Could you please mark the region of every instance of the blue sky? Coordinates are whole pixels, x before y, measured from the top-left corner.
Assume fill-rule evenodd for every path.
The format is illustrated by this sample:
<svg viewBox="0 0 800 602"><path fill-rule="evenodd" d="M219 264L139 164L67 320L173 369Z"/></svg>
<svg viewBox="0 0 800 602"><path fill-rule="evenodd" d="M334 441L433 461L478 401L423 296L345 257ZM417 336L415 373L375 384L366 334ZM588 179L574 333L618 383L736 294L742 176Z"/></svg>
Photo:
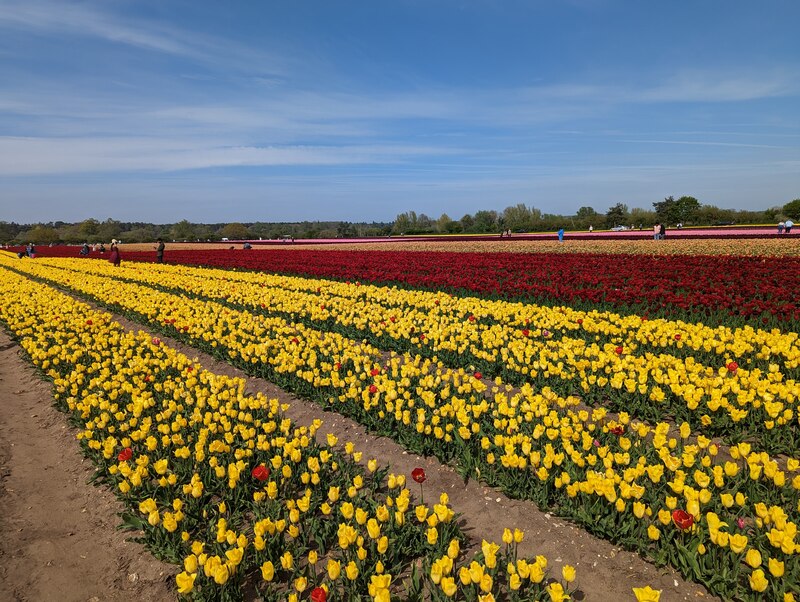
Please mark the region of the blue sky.
<svg viewBox="0 0 800 602"><path fill-rule="evenodd" d="M800 196L800 2L720 0L657 2L601 0L366 0L362 1L0 0L0 220L25 222L116 218L164 223L187 219L198 222L328 220L389 221L404 210L458 219L466 213L524 203L546 212L568 214L587 204L602 212L618 202L649 208L664 196L690 194L714 206L759 209L783 204Z"/></svg>

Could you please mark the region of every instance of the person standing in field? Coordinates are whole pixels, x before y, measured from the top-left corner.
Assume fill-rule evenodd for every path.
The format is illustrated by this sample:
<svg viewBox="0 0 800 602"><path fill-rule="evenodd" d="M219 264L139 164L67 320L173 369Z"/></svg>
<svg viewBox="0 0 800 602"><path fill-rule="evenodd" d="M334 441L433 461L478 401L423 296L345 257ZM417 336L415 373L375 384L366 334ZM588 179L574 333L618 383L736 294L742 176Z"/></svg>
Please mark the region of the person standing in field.
<svg viewBox="0 0 800 602"><path fill-rule="evenodd" d="M791 219L787 219L784 224L785 228L785 233L789 235L794 224L792 220Z"/></svg>
<svg viewBox="0 0 800 602"><path fill-rule="evenodd" d="M121 257L120 252L118 246L118 241L114 239L111 244L109 262L113 264L115 267L119 267L121 261Z"/></svg>
<svg viewBox="0 0 800 602"><path fill-rule="evenodd" d="M660 224L655 224L653 228L654 236L654 240L659 240L660 236Z"/></svg>
<svg viewBox="0 0 800 602"><path fill-rule="evenodd" d="M665 224L661 223L659 229L659 236L661 240L664 240L666 236L666 231Z"/></svg>
<svg viewBox="0 0 800 602"><path fill-rule="evenodd" d="M160 238L156 240L158 244L155 248L156 252L156 263L163 263L163 258L165 247L163 240Z"/></svg>

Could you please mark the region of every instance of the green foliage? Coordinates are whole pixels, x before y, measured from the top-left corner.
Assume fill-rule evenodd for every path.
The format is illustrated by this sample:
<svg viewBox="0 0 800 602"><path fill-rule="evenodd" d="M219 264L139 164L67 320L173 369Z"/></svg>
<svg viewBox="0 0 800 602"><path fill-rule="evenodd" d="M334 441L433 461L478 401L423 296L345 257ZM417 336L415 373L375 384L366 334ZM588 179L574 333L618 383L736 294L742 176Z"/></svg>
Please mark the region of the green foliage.
<svg viewBox="0 0 800 602"><path fill-rule="evenodd" d="M230 240L243 240L251 238L251 234L248 228L244 224L238 223L229 223L224 226L218 231L218 235L222 238L227 238Z"/></svg>
<svg viewBox="0 0 800 602"><path fill-rule="evenodd" d="M629 219L629 213L627 205L620 202L608 209L606 216L606 224L608 228L611 228L618 225L628 225Z"/></svg>
<svg viewBox="0 0 800 602"><path fill-rule="evenodd" d="M800 220L800 197L790 202L783 206L783 212L785 215L793 220Z"/></svg>

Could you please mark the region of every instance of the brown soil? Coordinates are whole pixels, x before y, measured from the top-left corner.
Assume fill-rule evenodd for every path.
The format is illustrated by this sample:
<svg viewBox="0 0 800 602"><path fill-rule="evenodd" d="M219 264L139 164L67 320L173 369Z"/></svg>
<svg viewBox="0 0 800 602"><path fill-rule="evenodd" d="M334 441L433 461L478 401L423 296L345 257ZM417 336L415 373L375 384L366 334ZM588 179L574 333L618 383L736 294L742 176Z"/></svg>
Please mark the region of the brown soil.
<svg viewBox="0 0 800 602"><path fill-rule="evenodd" d="M53 408L51 390L21 358L21 351L0 331L0 436L0 501L4 538L0 544L0 600L169 600L175 598L172 576L177 570L156 560L116 528L122 507L108 491L86 484L92 470L83 463L72 431L66 425L66 417ZM461 514L469 536L476 545L483 539L500 542L504 527L524 529L525 537L519 551L526 556L542 554L549 558L551 570L559 572L564 563L577 567L576 585L590 601L615 602L634 599L631 588L647 586L663 590L661 601L716 600L700 586L687 582L671 569L658 569L640 558L590 534L566 521L538 510L532 503L513 500L472 480L465 483L454 471L435 460L410 454L391 440L370 435L357 423L288 394L262 379L248 378L236 368L160 335L163 342L198 360L207 370L247 378L249 393L260 391L289 404L288 417L302 425L319 418L325 423L319 436L331 431L343 441L353 441L366 459L375 458L390 465L396 474L409 474L414 467L423 466L427 475L425 494L434 500L442 490L448 493L453 508ZM117 316L123 326L137 330L142 327Z"/></svg>

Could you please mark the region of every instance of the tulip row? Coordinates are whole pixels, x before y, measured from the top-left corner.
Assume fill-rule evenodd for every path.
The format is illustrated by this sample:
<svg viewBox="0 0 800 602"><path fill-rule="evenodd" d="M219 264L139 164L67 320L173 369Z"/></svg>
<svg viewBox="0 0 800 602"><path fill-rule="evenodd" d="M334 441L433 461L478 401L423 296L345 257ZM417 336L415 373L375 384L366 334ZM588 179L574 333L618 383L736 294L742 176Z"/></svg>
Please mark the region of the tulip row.
<svg viewBox="0 0 800 602"><path fill-rule="evenodd" d="M329 282L263 277L253 283L205 278L198 272L167 266L148 274L139 269L127 270L130 282L187 291L204 299L211 298L261 314L273 315L295 325L299 316L308 327L322 325L346 337L366 339L374 345L404 352L410 351L455 364L466 360L488 376L501 375L507 383L548 386L565 395L577 387L587 402L629 412L654 422L668 418L683 421L712 435L735 440L754 437L760 448L771 452L794 453L797 447L796 423L800 386L794 378L800 353L795 336L763 333L757 358L770 357L772 349L783 350L785 362L747 369L726 354L717 367L705 365L692 355L653 354L641 348L639 341L648 337L671 338L675 343L699 346L705 334L704 328L686 324L663 323L652 327L638 318L639 330L632 327L633 318L619 320L623 325L614 329L610 318L538 307L527 310L516 304L493 302L482 308L476 300L367 287L355 296L349 291L355 287ZM119 272L98 263L72 261L71 266L84 277L107 278ZM588 331L591 342L570 335L554 336L557 331ZM326 289L326 294L290 290L296 280L302 288ZM616 336L600 341L600 330L606 333L627 331L628 337ZM58 279L58 272L36 265L30 268ZM733 338L719 347L740 348L743 342ZM370 299L390 298L391 310ZM54 264L69 274L71 265L60 260ZM60 283L73 279L63 274Z"/></svg>
<svg viewBox="0 0 800 602"><path fill-rule="evenodd" d="M144 530L145 540L156 555L183 565L175 580L179 593L196 600L237 600L244 582L253 580L265 600L334 599L370 599L386 602L404 591L409 598L476 600L567 600L574 570L566 566L563 582L546 578L546 558L517 559L516 547L524 535L518 530L504 538L505 546L484 542L480 553L470 560L461 552L463 537L444 493L435 505L413 505L404 479L371 461L362 466L351 442L342 447L330 433L324 443L316 441L320 423L300 428L281 416L279 404L260 395L247 396L242 380L212 374L149 335L126 332L106 314L0 267L0 293L5 301L0 310L0 320L19 341L35 365L53 380L57 404L72 416L84 452L96 463L98 478L113 485L130 510L125 516L128 526ZM411 566L422 567L402 581Z"/></svg>
<svg viewBox="0 0 800 602"><path fill-rule="evenodd" d="M412 325L420 332L429 332L428 339L433 339L437 329L457 327L466 330L469 338L484 343L483 338L508 340L509 333L484 331L497 324L515 331L546 332L554 340L564 334L590 342L602 337L612 344L633 345L645 348L691 351L704 362L718 363L730 355L739 363L761 365L775 362L789 373L800 366L800 336L795 332L766 331L751 327L733 328L722 325L713 328L702 324L629 316L596 310L580 311L564 306L550 307L497 300L492 301L471 297L454 297L439 292L415 291L367 284L206 268L131 264L124 277L156 286L175 285L176 276L180 281L180 289L197 295L252 307L265 306L271 311L289 313L299 318L326 321L332 318L338 323L367 331L395 326L392 337L403 336ZM105 262L83 262L50 260L49 264L80 272L114 274ZM354 301L358 302L358 312L354 311Z"/></svg>
<svg viewBox="0 0 800 602"><path fill-rule="evenodd" d="M580 410L575 399L563 399L545 390L536 395L528 385L513 393L498 380L489 400L484 397L485 386L479 379L418 358L392 358L385 367L374 362L378 351L334 334L316 338L299 326L292 332L271 329L264 318L213 304L107 279L83 278L85 289L202 348L215 350L250 372L280 378L282 385L332 404L378 431L396 437L409 447L458 461L465 475L475 474L515 495L570 516L592 531L675 567L724 596L760 600L762 591L792 595L800 570L796 553L796 524L786 519L798 509L798 462L790 461L783 470L772 458L743 444L726 451L731 459L722 458L718 447L702 436L691 444L689 424L681 426L681 439L668 438L669 425L646 426L623 415L612 421L604 409ZM170 326L165 328L163 311L152 307L168 308ZM218 333L209 342L203 338L206 332ZM769 566L769 580L761 565Z"/></svg>

